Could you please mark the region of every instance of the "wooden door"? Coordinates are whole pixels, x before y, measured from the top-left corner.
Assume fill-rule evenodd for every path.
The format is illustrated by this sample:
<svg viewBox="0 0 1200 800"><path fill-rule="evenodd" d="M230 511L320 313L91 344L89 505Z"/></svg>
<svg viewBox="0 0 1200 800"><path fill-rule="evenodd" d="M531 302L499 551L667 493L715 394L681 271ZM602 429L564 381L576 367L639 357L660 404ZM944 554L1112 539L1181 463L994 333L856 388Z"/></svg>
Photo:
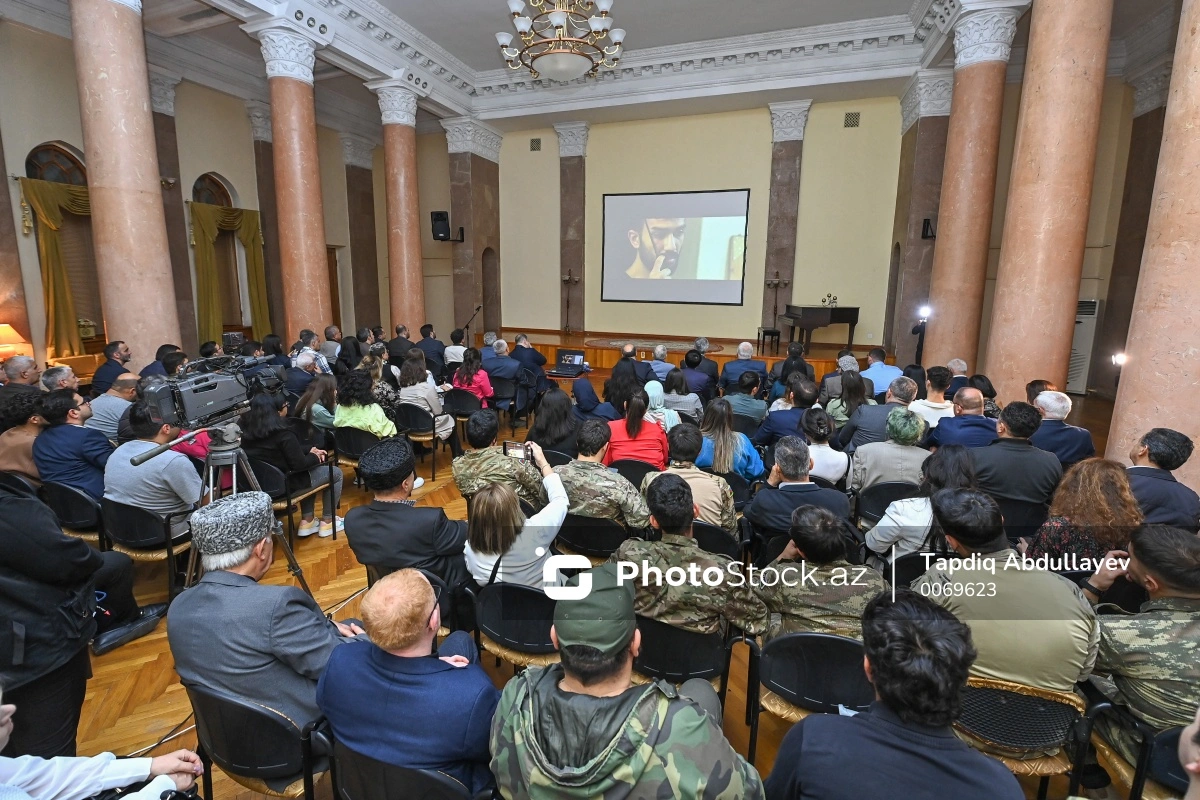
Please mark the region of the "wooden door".
<svg viewBox="0 0 1200 800"><path fill-rule="evenodd" d="M331 304L332 302L331 319L330 324L341 327L338 261L336 247L327 246L327 257Z"/></svg>

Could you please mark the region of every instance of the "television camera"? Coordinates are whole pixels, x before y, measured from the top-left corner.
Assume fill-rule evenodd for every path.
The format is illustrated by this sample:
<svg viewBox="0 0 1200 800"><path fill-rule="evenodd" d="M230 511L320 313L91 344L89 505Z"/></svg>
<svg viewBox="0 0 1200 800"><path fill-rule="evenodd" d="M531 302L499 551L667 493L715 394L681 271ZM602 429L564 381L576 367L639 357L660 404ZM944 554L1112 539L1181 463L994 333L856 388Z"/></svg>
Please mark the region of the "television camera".
<svg viewBox="0 0 1200 800"><path fill-rule="evenodd" d="M263 392L279 392L283 387L282 368L266 366L270 357L217 356L187 363L182 374L146 388L144 399L151 407L154 421L188 429L202 428L240 414L247 407L251 396Z"/></svg>

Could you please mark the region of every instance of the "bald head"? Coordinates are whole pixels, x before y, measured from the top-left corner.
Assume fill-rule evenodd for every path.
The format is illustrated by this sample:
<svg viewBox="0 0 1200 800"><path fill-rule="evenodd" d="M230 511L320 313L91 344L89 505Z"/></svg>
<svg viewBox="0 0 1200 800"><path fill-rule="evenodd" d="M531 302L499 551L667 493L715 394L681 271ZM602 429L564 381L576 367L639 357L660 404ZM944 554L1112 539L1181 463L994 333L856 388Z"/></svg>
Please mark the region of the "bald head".
<svg viewBox="0 0 1200 800"><path fill-rule="evenodd" d="M136 391L140 376L134 373L126 372L117 377L113 382L110 388L106 393L126 400L132 402L136 396Z"/></svg>
<svg viewBox="0 0 1200 800"><path fill-rule="evenodd" d="M360 608L364 627L372 642L382 649L396 655L408 655L407 651L418 648L428 655L441 620L434 612L434 591L427 578L417 569L402 569L383 577L372 586L363 599Z"/></svg>
<svg viewBox="0 0 1200 800"><path fill-rule="evenodd" d="M956 416L984 415L984 399L982 394L977 388L965 387L956 392L953 398Z"/></svg>

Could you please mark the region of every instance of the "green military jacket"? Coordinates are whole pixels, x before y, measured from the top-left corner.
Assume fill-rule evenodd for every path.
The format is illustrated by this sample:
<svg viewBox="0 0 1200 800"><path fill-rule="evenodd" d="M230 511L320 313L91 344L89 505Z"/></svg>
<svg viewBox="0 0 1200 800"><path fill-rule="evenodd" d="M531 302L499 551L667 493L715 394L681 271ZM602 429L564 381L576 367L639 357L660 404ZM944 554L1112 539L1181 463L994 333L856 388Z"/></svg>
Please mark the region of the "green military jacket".
<svg viewBox="0 0 1200 800"><path fill-rule="evenodd" d="M779 559L770 564L759 583L758 592L770 611L770 620L765 640L787 633L826 633L862 640L861 617L869 601L878 594L889 590L889 584L880 573L869 567L852 565L842 559L826 565Z"/></svg>
<svg viewBox="0 0 1200 800"><path fill-rule="evenodd" d="M570 504L568 513L585 517L611 519L630 529L639 530L649 528L649 512L645 502L635 487L624 477L598 462L575 460L567 464L555 467L554 471L560 476Z"/></svg>
<svg viewBox="0 0 1200 800"><path fill-rule="evenodd" d="M452 461L452 473L460 493L468 500L483 487L492 483L502 483L510 485L516 492L519 498L528 502L539 511L547 502L540 472L534 465L525 460L504 455L501 447L490 447L479 450L469 451Z"/></svg>

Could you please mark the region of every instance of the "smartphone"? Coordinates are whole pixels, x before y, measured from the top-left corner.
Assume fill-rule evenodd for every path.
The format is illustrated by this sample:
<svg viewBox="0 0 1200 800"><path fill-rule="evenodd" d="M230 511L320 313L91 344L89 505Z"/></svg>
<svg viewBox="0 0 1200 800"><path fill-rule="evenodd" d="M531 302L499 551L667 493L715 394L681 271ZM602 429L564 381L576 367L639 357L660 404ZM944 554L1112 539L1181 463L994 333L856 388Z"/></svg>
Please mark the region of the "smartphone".
<svg viewBox="0 0 1200 800"><path fill-rule="evenodd" d="M527 447L524 443L512 441L505 441L502 446L504 455L525 460L529 459L529 452Z"/></svg>

